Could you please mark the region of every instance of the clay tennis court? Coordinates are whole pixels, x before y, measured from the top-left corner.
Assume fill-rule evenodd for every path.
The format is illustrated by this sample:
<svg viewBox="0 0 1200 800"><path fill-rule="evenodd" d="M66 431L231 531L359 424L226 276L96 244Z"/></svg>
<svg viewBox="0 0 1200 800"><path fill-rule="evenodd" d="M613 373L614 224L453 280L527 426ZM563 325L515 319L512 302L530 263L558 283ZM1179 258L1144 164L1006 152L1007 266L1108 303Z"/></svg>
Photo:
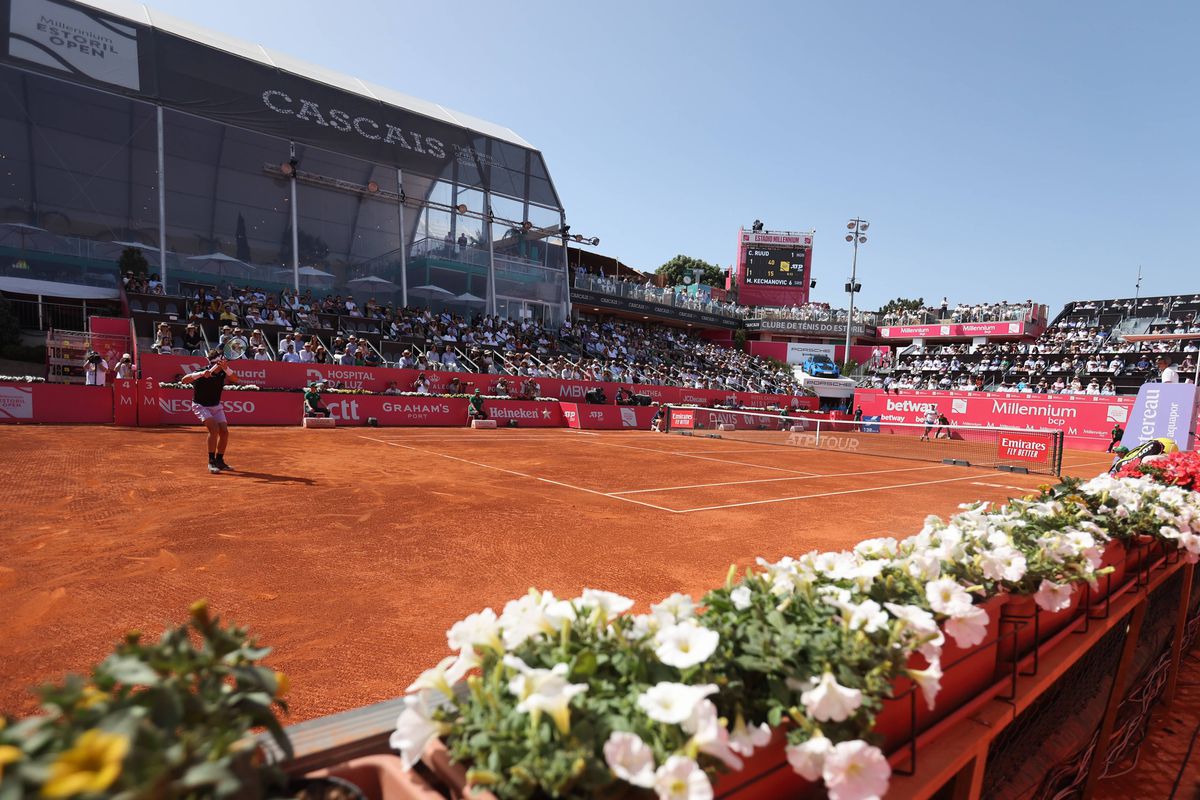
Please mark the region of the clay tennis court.
<svg viewBox="0 0 1200 800"><path fill-rule="evenodd" d="M908 460L644 432L363 428L319 431L234 427L228 459L238 472L210 476L204 462L205 436L199 428L30 427L0 429L3 532L0 537L0 710L25 714L36 707L27 688L98 660L131 627L155 634L201 597L276 649L269 662L292 675L292 722L398 696L418 672L445 655L444 629L469 612L500 605L534 585L570 598L586 586L615 590L636 598L642 608L674 591L700 594L723 581L730 564L849 546L871 535L916 533L927 513L950 514L960 502L1020 495L1047 478ZM1103 453L1066 453L1063 473L1093 475L1109 463Z"/></svg>

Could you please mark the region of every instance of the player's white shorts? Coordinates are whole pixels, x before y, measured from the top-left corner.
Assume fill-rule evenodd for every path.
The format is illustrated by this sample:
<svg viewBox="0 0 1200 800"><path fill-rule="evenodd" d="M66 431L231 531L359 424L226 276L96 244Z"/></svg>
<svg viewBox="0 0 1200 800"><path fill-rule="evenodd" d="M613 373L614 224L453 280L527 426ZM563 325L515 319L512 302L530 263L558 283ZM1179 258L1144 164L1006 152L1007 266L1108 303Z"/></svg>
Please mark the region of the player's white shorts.
<svg viewBox="0 0 1200 800"><path fill-rule="evenodd" d="M227 424L227 420L222 406L204 406L193 403L192 407L194 412L202 422L206 422L211 419L223 424Z"/></svg>

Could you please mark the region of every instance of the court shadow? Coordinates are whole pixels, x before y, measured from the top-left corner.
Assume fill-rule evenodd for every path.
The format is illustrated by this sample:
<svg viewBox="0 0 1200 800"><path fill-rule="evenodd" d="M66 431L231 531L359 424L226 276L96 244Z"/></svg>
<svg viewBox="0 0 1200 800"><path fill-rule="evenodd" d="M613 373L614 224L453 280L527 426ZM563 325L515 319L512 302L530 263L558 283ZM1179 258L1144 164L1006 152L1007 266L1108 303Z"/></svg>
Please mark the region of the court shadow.
<svg viewBox="0 0 1200 800"><path fill-rule="evenodd" d="M312 479L303 477L293 476L278 475L267 473L244 471L229 471L222 474L230 477L237 478L248 478L259 482L289 484L315 485L316 482Z"/></svg>

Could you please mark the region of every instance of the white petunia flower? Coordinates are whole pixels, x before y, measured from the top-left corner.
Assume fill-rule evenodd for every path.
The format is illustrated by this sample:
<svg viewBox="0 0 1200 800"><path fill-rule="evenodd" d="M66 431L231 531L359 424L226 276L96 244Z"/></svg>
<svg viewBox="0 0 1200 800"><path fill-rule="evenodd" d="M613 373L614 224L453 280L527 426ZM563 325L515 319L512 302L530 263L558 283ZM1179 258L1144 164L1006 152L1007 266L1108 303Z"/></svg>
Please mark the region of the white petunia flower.
<svg viewBox="0 0 1200 800"><path fill-rule="evenodd" d="M897 604L885 602L884 607L899 620L903 622L908 631L912 631L912 636L905 638L912 639L925 639L924 643L920 645L919 650L927 659L932 660L940 655L941 649L944 644L944 637L941 630L932 614L918 606Z"/></svg>
<svg viewBox="0 0 1200 800"><path fill-rule="evenodd" d="M955 641L956 645L961 648L970 648L982 642L986 638L989 619L987 612L977 606L971 606L960 610L955 614L945 621L945 630Z"/></svg>
<svg viewBox="0 0 1200 800"><path fill-rule="evenodd" d="M955 580L947 578L929 582L926 586L926 598L932 610L937 613L952 616L964 608L972 605L971 595Z"/></svg>
<svg viewBox="0 0 1200 800"><path fill-rule="evenodd" d="M612 618L629 610L634 604L634 600L612 592L585 588L576 603L581 607L595 608L601 610L606 618Z"/></svg>
<svg viewBox="0 0 1200 800"><path fill-rule="evenodd" d="M813 737L799 745L787 745L786 750L787 760L795 772L806 780L814 782L821 780L826 759L833 750L833 742L819 733Z"/></svg>
<svg viewBox="0 0 1200 800"><path fill-rule="evenodd" d="M389 744L392 749L399 752L404 770L409 770L419 761L426 745L443 732L444 725L431 719L426 712L424 704L415 698L405 698L406 706L399 716L396 724L396 728L389 738Z"/></svg>
<svg viewBox="0 0 1200 800"><path fill-rule="evenodd" d="M658 621L661 627L692 618L695 612L695 603L690 595L679 593L674 593L659 603L651 605L651 613Z"/></svg>
<svg viewBox="0 0 1200 800"><path fill-rule="evenodd" d="M859 740L838 743L825 758L822 774L830 800L877 800L887 794L891 769L881 750Z"/></svg>
<svg viewBox="0 0 1200 800"><path fill-rule="evenodd" d="M504 650L500 637L500 627L497 615L491 608L486 608L482 611L470 615L451 626L447 634L447 639L451 649L457 651L478 647L488 647L498 652Z"/></svg>
<svg viewBox="0 0 1200 800"><path fill-rule="evenodd" d="M418 677L406 690L406 694L426 690L430 690L442 694L446 700L453 697L453 685L463 678L474 662L473 657L469 654L461 654L457 656L449 656L442 660L437 666L424 671Z"/></svg>
<svg viewBox="0 0 1200 800"><path fill-rule="evenodd" d="M887 614L876 601L868 599L857 605L849 606L846 610L851 611L846 619L848 627L852 630L861 630L867 633L874 633L887 627L889 623L889 618Z"/></svg>
<svg viewBox="0 0 1200 800"><path fill-rule="evenodd" d="M731 770L740 770L743 766L742 759L732 751L729 741L729 733L719 719L717 709L711 701L705 699L698 703L691 716L682 723L683 730L691 735L693 744L702 752L719 759Z"/></svg>
<svg viewBox="0 0 1200 800"><path fill-rule="evenodd" d="M713 796L712 787L705 773L694 760L683 756L671 756L656 772L653 787L659 800L710 800Z"/></svg>
<svg viewBox="0 0 1200 800"><path fill-rule="evenodd" d="M570 667L565 663L556 664L552 669L532 668L516 657L509 655L504 658L505 665L518 671L510 680L508 688L510 692L520 700L516 710L536 716L542 713L550 715L559 731L565 735L569 731L569 703L572 698L587 691L587 684L570 684L566 678Z"/></svg>
<svg viewBox="0 0 1200 800"><path fill-rule="evenodd" d="M831 672L825 672L813 688L803 692L800 699L811 717L821 722L831 721L840 722L848 718L861 706L863 698L861 691L840 685Z"/></svg>
<svg viewBox="0 0 1200 800"><path fill-rule="evenodd" d="M701 700L717 692L717 687L712 684L694 686L670 682L660 682L638 696L636 701L639 708L654 721L669 724L681 724L690 717Z"/></svg>
<svg viewBox="0 0 1200 800"><path fill-rule="evenodd" d="M1023 578L1027 569L1027 562L1025 556L1015 549L1009 546L1001 546L991 550L986 550L979 553L980 561L984 576L990 580L1016 582Z"/></svg>
<svg viewBox="0 0 1200 800"><path fill-rule="evenodd" d="M655 778L655 758L652 748L645 744L641 738L634 733L624 732L612 732L604 745L603 752L607 764L616 777L638 787L647 788L653 787Z"/></svg>
<svg viewBox="0 0 1200 800"><path fill-rule="evenodd" d="M1064 610L1070 606L1074 591L1074 587L1069 584L1061 585L1044 578L1034 598L1039 607L1048 612L1056 612Z"/></svg>
<svg viewBox="0 0 1200 800"><path fill-rule="evenodd" d="M941 688L941 679L943 675L939 660L934 659L925 670L906 669L907 676L915 682L923 694L927 706L931 711L934 707L936 698Z"/></svg>
<svg viewBox="0 0 1200 800"><path fill-rule="evenodd" d="M743 611L750 607L751 603L751 590L743 584L734 589L730 593L730 599L736 610Z"/></svg>
<svg viewBox="0 0 1200 800"><path fill-rule="evenodd" d="M690 619L661 629L655 635L655 653L662 663L681 669L686 669L704 662L713 654L719 642L719 633L704 627Z"/></svg>
<svg viewBox="0 0 1200 800"><path fill-rule="evenodd" d="M733 751L743 756L749 756L758 748L766 746L773 736L770 727L766 722L758 725L747 725L743 715L739 712L733 729L730 734L730 746Z"/></svg>

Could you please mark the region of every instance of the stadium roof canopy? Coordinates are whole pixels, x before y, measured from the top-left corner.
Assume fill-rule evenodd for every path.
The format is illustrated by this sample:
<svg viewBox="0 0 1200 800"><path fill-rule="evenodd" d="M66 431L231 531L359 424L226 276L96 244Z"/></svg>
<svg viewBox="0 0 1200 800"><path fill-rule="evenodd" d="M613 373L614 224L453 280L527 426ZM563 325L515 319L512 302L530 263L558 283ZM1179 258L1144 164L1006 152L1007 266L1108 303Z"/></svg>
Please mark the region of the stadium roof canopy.
<svg viewBox="0 0 1200 800"><path fill-rule="evenodd" d="M509 128L424 100L317 65L312 64L284 53L207 28L154 9L144 4L117 0L74 0L80 4L203 44L252 61L304 78L476 132L529 149L536 149L527 141Z"/></svg>

